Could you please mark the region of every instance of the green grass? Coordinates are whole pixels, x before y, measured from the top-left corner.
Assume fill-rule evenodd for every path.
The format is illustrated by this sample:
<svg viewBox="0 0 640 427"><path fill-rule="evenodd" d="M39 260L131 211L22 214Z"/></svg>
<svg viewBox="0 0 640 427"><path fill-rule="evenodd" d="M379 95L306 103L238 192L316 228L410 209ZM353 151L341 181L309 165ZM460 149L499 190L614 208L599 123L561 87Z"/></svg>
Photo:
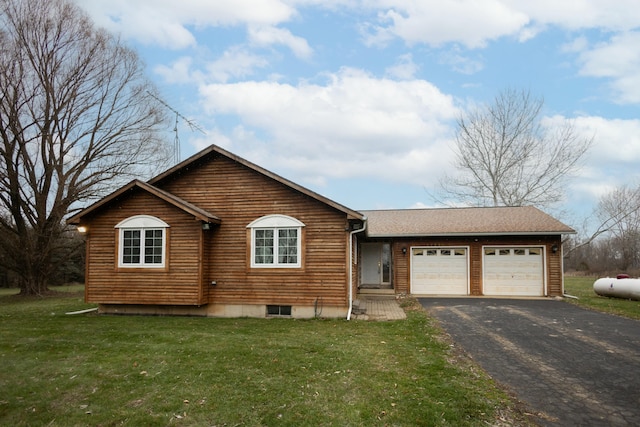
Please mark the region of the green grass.
<svg viewBox="0 0 640 427"><path fill-rule="evenodd" d="M216 425L279 426L371 426L382 425L413 426L493 426L504 413L527 419L513 408L511 399L469 360L457 354L423 310L409 310L407 321L375 322L336 320L238 319L80 315L69 316L63 313L88 308L79 293L47 298L0 297L0 425L24 426L29 425L68 426L83 425L124 426L212 426Z"/></svg>
<svg viewBox="0 0 640 427"><path fill-rule="evenodd" d="M578 300L567 298L566 301L583 307L636 319L640 319L640 301L606 297L597 295L593 289L593 284L597 278L595 277L581 277L565 276L565 293L579 298Z"/></svg>

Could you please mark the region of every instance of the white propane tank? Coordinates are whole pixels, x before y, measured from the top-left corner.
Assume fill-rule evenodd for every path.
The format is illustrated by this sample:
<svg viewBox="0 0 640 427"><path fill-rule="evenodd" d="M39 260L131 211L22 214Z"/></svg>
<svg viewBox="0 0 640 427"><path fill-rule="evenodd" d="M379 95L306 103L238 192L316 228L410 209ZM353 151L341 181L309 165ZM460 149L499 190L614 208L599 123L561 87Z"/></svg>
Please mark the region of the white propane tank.
<svg viewBox="0 0 640 427"><path fill-rule="evenodd" d="M602 296L622 298L627 299L640 300L640 279L634 278L630 278L625 275L620 275L616 278L601 278L595 281L593 287L595 293Z"/></svg>

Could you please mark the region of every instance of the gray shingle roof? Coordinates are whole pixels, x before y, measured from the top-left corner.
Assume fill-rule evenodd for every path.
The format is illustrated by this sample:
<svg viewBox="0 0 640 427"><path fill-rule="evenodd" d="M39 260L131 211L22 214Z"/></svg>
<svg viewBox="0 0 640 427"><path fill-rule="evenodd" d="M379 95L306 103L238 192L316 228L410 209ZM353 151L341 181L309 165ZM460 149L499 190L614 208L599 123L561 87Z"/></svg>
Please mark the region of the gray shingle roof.
<svg viewBox="0 0 640 427"><path fill-rule="evenodd" d="M522 207L457 208L428 209L384 210L365 210L359 211L367 216L367 235L371 237L432 236L459 235L491 235L504 234L519 235L542 234L574 234L574 230L556 219L534 207L526 206Z"/></svg>

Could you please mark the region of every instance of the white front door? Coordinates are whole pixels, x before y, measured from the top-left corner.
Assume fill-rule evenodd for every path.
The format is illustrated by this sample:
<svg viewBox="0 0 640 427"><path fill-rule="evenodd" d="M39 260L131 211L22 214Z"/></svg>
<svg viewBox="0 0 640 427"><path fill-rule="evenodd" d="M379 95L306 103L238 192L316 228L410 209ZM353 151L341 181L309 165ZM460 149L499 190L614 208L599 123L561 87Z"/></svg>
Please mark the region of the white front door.
<svg viewBox="0 0 640 427"><path fill-rule="evenodd" d="M390 244L386 243L362 243L360 247L361 253L361 278L360 283L362 287L379 287L385 285L390 285L391 257L390 248Z"/></svg>

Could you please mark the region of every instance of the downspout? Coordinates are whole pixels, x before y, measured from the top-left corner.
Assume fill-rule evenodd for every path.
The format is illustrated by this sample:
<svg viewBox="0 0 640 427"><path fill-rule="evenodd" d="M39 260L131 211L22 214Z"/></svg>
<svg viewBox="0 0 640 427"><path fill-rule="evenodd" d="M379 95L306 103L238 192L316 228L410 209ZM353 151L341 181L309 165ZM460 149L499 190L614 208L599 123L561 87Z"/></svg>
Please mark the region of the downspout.
<svg viewBox="0 0 640 427"><path fill-rule="evenodd" d="M561 270L561 279L562 295L564 298L579 299L579 297L571 295L565 293L564 272L564 246L562 241L561 240L560 248Z"/></svg>
<svg viewBox="0 0 640 427"><path fill-rule="evenodd" d="M351 231L349 237L350 237L349 244L349 275L348 273L349 281L349 306L346 320L349 321L351 317L353 305L353 244L354 238L353 238L356 233L365 232L367 224L367 219L365 216L363 219L363 228Z"/></svg>

